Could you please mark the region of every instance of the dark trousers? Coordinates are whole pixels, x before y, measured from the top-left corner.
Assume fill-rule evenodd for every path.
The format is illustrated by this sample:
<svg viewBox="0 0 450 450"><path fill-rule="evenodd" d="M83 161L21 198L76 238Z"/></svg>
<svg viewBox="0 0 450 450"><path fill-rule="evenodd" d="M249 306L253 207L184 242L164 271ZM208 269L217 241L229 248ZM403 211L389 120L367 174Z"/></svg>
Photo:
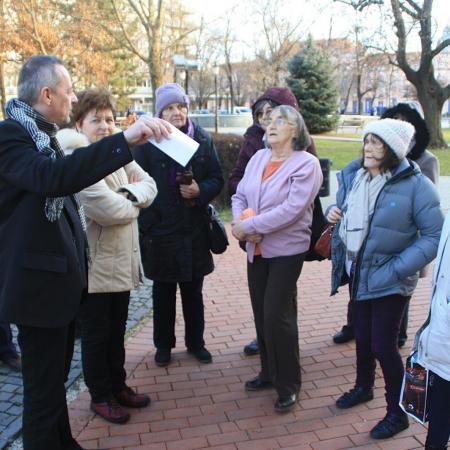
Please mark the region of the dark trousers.
<svg viewBox="0 0 450 450"><path fill-rule="evenodd" d="M304 254L290 256L270 258L255 256L253 263L247 263L247 270L248 282L258 340L261 363L260 378L265 381L271 381L275 387L279 396L287 396L298 392L301 385L297 316L296 285L304 262Z"/></svg>
<svg viewBox="0 0 450 450"><path fill-rule="evenodd" d="M406 307L400 327L399 338L399 340L406 342L407 338L408 319L409 313L409 302ZM353 307L353 303L351 299L350 299L348 303L347 316L347 322L346 327L352 329L353 331L353 318L352 320L353 311L352 313Z"/></svg>
<svg viewBox="0 0 450 450"><path fill-rule="evenodd" d="M156 348L165 349L169 349L174 348L176 344L175 329L176 307L176 297L177 283L173 283L153 281L153 304L154 344ZM202 290L204 277L202 277L188 282L179 282L183 314L185 325L185 346L190 350L197 350L205 346L204 338L203 338L205 322L204 321L204 310Z"/></svg>
<svg viewBox="0 0 450 450"><path fill-rule="evenodd" d="M0 357L4 356L13 355L17 354L16 348L12 340L12 334L10 324L5 322L0 322Z"/></svg>
<svg viewBox="0 0 450 450"><path fill-rule="evenodd" d="M398 404L400 392L404 371L403 363L398 348L398 336L402 317L410 298L397 295L392 295L371 300L355 301L353 305L353 319L356 343L357 369L356 386L370 387L374 386L376 359L380 362L385 382L387 411L396 414L403 414Z"/></svg>
<svg viewBox="0 0 450 450"><path fill-rule="evenodd" d="M125 353L124 340L130 295L130 291L114 293L94 293L88 294L86 299L82 304L80 317L82 334L81 339L82 359L84 378L93 402L97 403L105 401L125 388L126 372L124 368L125 360Z"/></svg>
<svg viewBox="0 0 450 450"><path fill-rule="evenodd" d="M22 356L23 396L23 426L22 433L24 450L69 450L81 448L72 437L71 433L66 400L66 393L64 383L70 369L70 363L73 352L74 336L74 328L72 323L70 326L58 328L42 328L18 325L19 332L18 340Z"/></svg>
<svg viewBox="0 0 450 450"><path fill-rule="evenodd" d="M428 415L429 423L426 441L426 445L435 448L445 448L448 443L450 435L450 382L440 377L436 374L430 371L429 376L429 386L427 402Z"/></svg>

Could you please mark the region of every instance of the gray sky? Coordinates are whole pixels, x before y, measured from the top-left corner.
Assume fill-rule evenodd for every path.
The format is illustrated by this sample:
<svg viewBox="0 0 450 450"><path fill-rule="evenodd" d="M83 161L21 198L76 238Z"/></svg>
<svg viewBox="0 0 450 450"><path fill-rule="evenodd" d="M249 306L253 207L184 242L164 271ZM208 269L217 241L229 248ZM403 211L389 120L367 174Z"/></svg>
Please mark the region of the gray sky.
<svg viewBox="0 0 450 450"><path fill-rule="evenodd" d="M331 34L333 38L349 36L355 19L355 14L352 8L341 3L336 3L329 0L278 0L283 5L278 14L292 22L301 20L304 25L301 29L300 35L305 37L310 32L315 39L328 38L330 31L330 23L332 23ZM219 29L225 22L224 17L230 17L234 35L239 40L247 43L238 47L238 53L251 56L255 42L262 42L258 35L258 27L251 12L252 0L185 0L185 4L194 12L194 17L200 19L202 14L207 22L213 22ZM450 24L450 0L434 0L433 9L433 17L436 22L436 36L440 37L445 26ZM380 24L380 19L378 13L378 7L372 7L357 15L366 36L372 34ZM392 26L385 32L389 37L389 41L395 44L396 40ZM418 38L409 40L410 51L418 47ZM239 55L234 55L239 59Z"/></svg>

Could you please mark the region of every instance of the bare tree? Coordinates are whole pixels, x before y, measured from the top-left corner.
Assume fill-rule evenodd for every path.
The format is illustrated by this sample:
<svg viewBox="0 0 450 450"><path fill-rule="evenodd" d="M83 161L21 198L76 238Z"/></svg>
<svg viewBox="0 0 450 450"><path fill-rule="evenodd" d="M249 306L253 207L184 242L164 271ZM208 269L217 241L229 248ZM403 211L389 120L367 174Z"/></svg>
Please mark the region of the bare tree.
<svg viewBox="0 0 450 450"><path fill-rule="evenodd" d="M150 78L154 97L156 88L163 83L163 76L164 68L168 66L167 60L186 38L195 30L196 26L189 26L186 21L188 13L180 1L156 0L96 0L98 7L103 13L103 21L101 25L105 31L114 39L146 65Z"/></svg>
<svg viewBox="0 0 450 450"><path fill-rule="evenodd" d="M260 61L262 67L266 73L266 85L279 85L286 70L286 63L297 49L301 29L304 36L307 32L307 28L301 18L296 18L296 21L291 22L290 18L281 16L280 12L286 10L283 0L258 0L253 2L253 13L257 18L257 22L261 27L264 44L255 54ZM303 0L306 4L309 0Z"/></svg>
<svg viewBox="0 0 450 450"><path fill-rule="evenodd" d="M441 127L441 116L444 103L450 96L450 84L444 85L436 78L433 61L445 49L450 46L450 39L446 39L435 45L433 41L433 29L432 14L433 0L425 0L420 4L414 0L390 0L390 5L392 10L397 38L397 45L395 51L395 59L387 52L390 63L400 68L407 78L416 89L418 99L423 109L426 122L430 132L432 147L447 147L446 142L443 137ZM417 60L406 52L407 43L413 29L417 29L420 40L420 49ZM334 0L348 4L360 11L366 7L376 4L384 3L381 0Z"/></svg>
<svg viewBox="0 0 450 450"><path fill-rule="evenodd" d="M396 63L404 73L407 79L415 86L418 99L423 109L426 122L430 131L432 147L447 147L446 142L443 137L441 127L441 115L444 102L450 97L450 83L444 86L436 79L433 63L434 58L450 45L450 39L445 40L434 46L432 34L432 12L433 0L424 0L422 6L411 0L391 0L391 5L394 16L394 23L397 32L398 44L396 52ZM405 24L405 17L418 23L420 29L419 33L421 45L420 63L417 69L413 68L407 59L406 47L408 35Z"/></svg>

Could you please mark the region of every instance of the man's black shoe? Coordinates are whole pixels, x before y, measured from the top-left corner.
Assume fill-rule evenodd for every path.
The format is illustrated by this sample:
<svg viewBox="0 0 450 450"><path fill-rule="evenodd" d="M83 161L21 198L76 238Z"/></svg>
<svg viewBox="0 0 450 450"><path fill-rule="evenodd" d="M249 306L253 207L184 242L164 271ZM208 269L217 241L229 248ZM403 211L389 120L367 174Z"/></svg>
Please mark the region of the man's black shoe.
<svg viewBox="0 0 450 450"><path fill-rule="evenodd" d="M357 405L361 403L366 402L372 400L374 396L373 393L373 388L356 387L345 393L336 401L336 406L340 409L347 409Z"/></svg>
<svg viewBox="0 0 450 450"><path fill-rule="evenodd" d="M398 341L398 348L402 348L405 344L407 340L407 338L399 338Z"/></svg>
<svg viewBox="0 0 450 450"><path fill-rule="evenodd" d="M254 339L248 344L244 347L244 354L248 356L251 356L259 354L259 350L258 343L257 339Z"/></svg>
<svg viewBox="0 0 450 450"><path fill-rule="evenodd" d="M354 339L354 333L353 328L347 325L346 325L342 327L341 331L340 331L333 336L333 342L337 344L347 343L348 342Z"/></svg>
<svg viewBox="0 0 450 450"><path fill-rule="evenodd" d="M290 411L295 405L298 399L298 394L290 394L292 395L284 396L279 396L276 402L275 403L274 408L276 412L282 413Z"/></svg>
<svg viewBox="0 0 450 450"><path fill-rule="evenodd" d="M391 437L408 428L409 424L408 418L406 414L401 414L387 413L385 417L370 431L370 436L374 439L386 439Z"/></svg>
<svg viewBox="0 0 450 450"><path fill-rule="evenodd" d="M271 387L272 383L268 381L264 381L259 378L260 377L256 377L254 378L249 380L245 382L245 390L248 391L256 391L266 389Z"/></svg>
<svg viewBox="0 0 450 450"><path fill-rule="evenodd" d="M201 348L196 350L188 349L188 353L192 354L198 361L204 364L207 364L212 362L212 356L210 352L204 347Z"/></svg>
<svg viewBox="0 0 450 450"><path fill-rule="evenodd" d="M158 348L155 355L154 359L156 364L160 367L164 367L168 365L171 361L171 349L162 349Z"/></svg>

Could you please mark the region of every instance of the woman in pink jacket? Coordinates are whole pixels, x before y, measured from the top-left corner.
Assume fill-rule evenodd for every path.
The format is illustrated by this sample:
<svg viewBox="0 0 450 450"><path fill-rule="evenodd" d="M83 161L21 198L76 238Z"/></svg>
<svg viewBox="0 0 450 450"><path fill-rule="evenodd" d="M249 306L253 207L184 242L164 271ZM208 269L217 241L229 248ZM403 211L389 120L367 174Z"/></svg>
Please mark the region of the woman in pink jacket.
<svg viewBox="0 0 450 450"><path fill-rule="evenodd" d="M318 159L305 151L312 141L302 117L294 108L285 105L274 108L265 134L268 148L258 151L250 161L232 199L233 221L233 235L239 240L247 240L248 270L249 288L260 350L261 370L257 377L245 383L245 390L254 391L273 386L277 389L278 398L274 406L277 412L289 411L296 404L301 383L298 341L297 308L295 297L295 289L310 242L313 202L322 184L322 173Z"/></svg>

